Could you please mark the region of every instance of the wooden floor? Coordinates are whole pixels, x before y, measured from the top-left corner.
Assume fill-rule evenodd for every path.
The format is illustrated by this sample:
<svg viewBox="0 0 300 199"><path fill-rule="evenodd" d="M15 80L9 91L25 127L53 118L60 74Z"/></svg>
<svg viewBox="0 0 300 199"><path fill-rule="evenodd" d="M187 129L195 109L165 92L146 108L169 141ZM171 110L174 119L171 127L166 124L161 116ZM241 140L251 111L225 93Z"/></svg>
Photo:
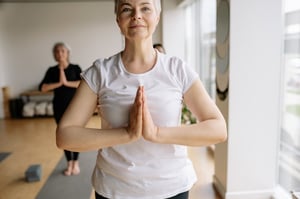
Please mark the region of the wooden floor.
<svg viewBox="0 0 300 199"><path fill-rule="evenodd" d="M63 155L62 151L56 148L55 141L55 128L56 126L53 118L36 118L32 119L0 119L0 152L10 152L11 154L0 163L0 199L15 199L19 198L26 199L34 199ZM195 184L190 193L190 199L221 199L215 192L212 183L212 177L214 169L214 165L211 150L209 150L205 147L194 147L189 149L189 154L193 161L198 177L198 182ZM25 172L28 166L33 164L41 164L42 168L42 177L41 181L33 183L27 183L25 180ZM89 122L88 126L93 127L99 127L99 118L95 115ZM94 198L93 193L91 193L90 199Z"/></svg>

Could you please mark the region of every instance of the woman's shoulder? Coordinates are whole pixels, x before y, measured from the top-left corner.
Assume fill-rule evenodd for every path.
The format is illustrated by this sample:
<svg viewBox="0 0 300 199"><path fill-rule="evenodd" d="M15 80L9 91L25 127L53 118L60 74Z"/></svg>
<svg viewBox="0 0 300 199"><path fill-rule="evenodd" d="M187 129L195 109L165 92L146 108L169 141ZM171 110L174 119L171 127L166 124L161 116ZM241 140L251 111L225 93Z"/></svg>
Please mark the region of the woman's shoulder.
<svg viewBox="0 0 300 199"><path fill-rule="evenodd" d="M59 70L58 65L54 65L56 66L49 66L47 70L49 72L54 72L58 70L58 68Z"/></svg>
<svg viewBox="0 0 300 199"><path fill-rule="evenodd" d="M69 65L70 68L81 68L79 64L71 63Z"/></svg>
<svg viewBox="0 0 300 199"><path fill-rule="evenodd" d="M186 64L184 60L181 58L177 56L173 55L166 54L160 53L159 56L159 58L161 62L163 65L163 66L167 67L171 70L173 70L179 67L179 68L184 67L185 63Z"/></svg>
<svg viewBox="0 0 300 199"><path fill-rule="evenodd" d="M109 72L112 68L118 64L119 56L120 53L118 53L111 56L104 58L99 58L94 61L93 61L92 65L85 70L84 70L87 74L88 70L90 73L97 73L102 74L100 73L105 73Z"/></svg>
<svg viewBox="0 0 300 199"><path fill-rule="evenodd" d="M97 59L93 62L93 66L98 67L109 67L116 64L118 62L119 58L120 52L118 53L108 57L103 58L99 58Z"/></svg>

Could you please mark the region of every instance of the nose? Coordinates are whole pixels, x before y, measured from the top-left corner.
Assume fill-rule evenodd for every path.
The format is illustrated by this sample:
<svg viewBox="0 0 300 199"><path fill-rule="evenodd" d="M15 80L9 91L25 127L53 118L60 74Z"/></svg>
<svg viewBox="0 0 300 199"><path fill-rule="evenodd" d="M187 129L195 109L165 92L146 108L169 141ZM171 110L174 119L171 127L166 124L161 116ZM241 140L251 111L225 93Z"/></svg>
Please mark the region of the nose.
<svg viewBox="0 0 300 199"><path fill-rule="evenodd" d="M141 19L141 12L140 11L136 9L136 11L135 9L133 13L132 14L132 19L137 20L137 19Z"/></svg>

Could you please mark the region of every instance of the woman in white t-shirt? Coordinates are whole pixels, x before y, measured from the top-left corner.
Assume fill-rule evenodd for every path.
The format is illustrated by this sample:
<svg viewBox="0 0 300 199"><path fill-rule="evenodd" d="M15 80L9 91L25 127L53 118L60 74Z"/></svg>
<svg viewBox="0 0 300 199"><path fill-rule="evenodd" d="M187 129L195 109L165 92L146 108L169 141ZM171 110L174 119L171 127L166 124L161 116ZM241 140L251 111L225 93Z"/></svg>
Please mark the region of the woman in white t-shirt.
<svg viewBox="0 0 300 199"><path fill-rule="evenodd" d="M57 129L57 144L59 148L75 151L99 150L92 180L97 199L105 198L116 199L187 199L189 190L197 180L193 166L187 155L187 146L202 146L214 144L224 141L227 135L225 120L220 112L205 90L196 72L189 67L179 58L160 53L153 48L152 36L159 21L161 8L160 0L115 0L116 21L125 39L125 48L120 52L108 58L95 60L94 64L82 73L82 81L72 101L60 122ZM181 110L183 101L197 118L198 123L186 126L181 126ZM96 108L98 104L101 121L101 129L93 129L84 127Z"/></svg>

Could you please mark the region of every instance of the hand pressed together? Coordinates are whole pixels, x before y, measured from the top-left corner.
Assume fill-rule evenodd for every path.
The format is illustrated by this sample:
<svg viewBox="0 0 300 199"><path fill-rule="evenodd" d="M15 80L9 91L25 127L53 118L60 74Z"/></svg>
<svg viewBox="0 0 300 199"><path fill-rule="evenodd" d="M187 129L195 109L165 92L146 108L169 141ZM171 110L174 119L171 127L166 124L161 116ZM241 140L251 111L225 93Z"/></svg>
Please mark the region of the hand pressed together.
<svg viewBox="0 0 300 199"><path fill-rule="evenodd" d="M67 81L68 82L65 74L64 69L63 67L58 68L60 69L60 83L63 85L67 85Z"/></svg>
<svg viewBox="0 0 300 199"><path fill-rule="evenodd" d="M147 101L143 86L139 86L138 90L137 91L135 99L130 112L129 120L129 124L127 130L130 136L133 140L138 139L142 136L147 140L151 141L155 141L158 135L158 128L154 123L148 108Z"/></svg>

